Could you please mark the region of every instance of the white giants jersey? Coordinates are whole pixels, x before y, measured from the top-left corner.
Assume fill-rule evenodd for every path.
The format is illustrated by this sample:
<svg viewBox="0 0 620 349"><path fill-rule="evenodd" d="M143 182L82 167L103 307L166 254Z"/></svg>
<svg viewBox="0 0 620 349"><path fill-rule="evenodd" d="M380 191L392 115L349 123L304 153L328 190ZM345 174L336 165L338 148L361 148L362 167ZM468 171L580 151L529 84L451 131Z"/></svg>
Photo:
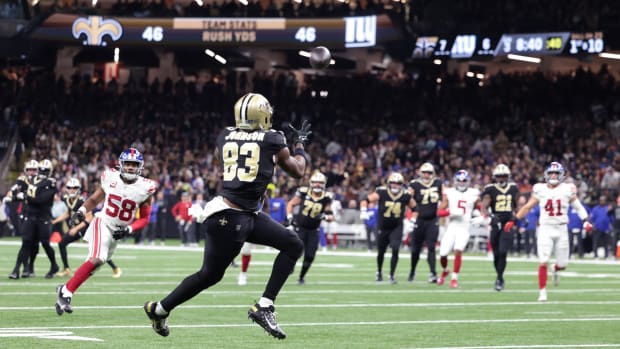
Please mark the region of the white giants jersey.
<svg viewBox="0 0 620 349"><path fill-rule="evenodd" d="M121 179L119 170L110 169L103 172L101 176L101 187L105 194L105 198L104 205L101 211L97 212L96 216L100 218L107 227L127 226L134 220L140 205L155 193L157 186L155 182L147 178L138 176L135 182L127 184Z"/></svg>
<svg viewBox="0 0 620 349"><path fill-rule="evenodd" d="M536 183L533 188L533 196L539 201L540 213L539 223L542 225L545 224L568 224L568 209L571 201L576 195L576 189L573 184L561 183L552 188L545 183Z"/></svg>
<svg viewBox="0 0 620 349"><path fill-rule="evenodd" d="M463 192L453 188L448 188L444 190L449 202L449 209L450 213L449 218L450 223L463 224L469 224L472 217L474 206L480 195L480 190L473 188L469 188Z"/></svg>

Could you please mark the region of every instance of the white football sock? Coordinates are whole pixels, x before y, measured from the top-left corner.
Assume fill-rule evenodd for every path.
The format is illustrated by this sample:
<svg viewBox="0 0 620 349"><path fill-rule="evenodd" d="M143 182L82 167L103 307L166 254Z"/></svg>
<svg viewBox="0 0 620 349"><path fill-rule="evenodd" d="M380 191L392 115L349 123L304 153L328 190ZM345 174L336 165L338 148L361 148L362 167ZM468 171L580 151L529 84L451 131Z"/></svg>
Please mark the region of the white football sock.
<svg viewBox="0 0 620 349"><path fill-rule="evenodd" d="M274 304L273 300L263 297L261 297L258 303L260 307L266 307L274 305Z"/></svg>

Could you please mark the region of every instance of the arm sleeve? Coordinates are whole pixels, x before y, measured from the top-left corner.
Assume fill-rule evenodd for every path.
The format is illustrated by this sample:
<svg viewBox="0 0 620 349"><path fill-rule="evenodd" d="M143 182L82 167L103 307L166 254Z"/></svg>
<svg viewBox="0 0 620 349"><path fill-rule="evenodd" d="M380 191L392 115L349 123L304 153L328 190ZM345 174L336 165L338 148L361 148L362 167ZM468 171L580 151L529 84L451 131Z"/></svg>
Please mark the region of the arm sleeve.
<svg viewBox="0 0 620 349"><path fill-rule="evenodd" d="M142 205L140 208L140 218L131 223L131 227L132 231L137 231L142 229L145 228L148 223L150 215L151 210L151 206L149 205Z"/></svg>
<svg viewBox="0 0 620 349"><path fill-rule="evenodd" d="M579 217L582 221L588 218L588 214L586 210L582 204L581 203L579 199L576 199L572 201L571 205Z"/></svg>

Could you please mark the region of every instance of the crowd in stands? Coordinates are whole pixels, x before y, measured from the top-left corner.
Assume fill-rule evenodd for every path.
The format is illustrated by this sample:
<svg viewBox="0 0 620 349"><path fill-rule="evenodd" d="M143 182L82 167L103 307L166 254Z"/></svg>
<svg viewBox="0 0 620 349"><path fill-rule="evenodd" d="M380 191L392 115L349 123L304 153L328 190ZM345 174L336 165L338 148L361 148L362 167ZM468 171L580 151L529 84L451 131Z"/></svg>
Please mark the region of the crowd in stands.
<svg viewBox="0 0 620 349"><path fill-rule="evenodd" d="M414 178L421 163L429 161L435 165L438 176L448 184L458 169L469 169L473 185L480 187L491 182L492 167L501 162L508 164L521 192L527 195L536 181L541 181L545 166L552 161L560 161L568 170L568 180L577 183L580 197L586 204L596 204L599 196L604 195L614 204L620 184L620 101L617 84L603 65L600 71L579 70L571 74L546 76L540 73L491 76L482 88L476 80L447 73L438 85L436 76L428 74L376 75L372 74L337 77L308 75L305 81L296 81L287 71L257 73L253 77L216 72L205 81L186 79L147 82L131 80L123 86L76 74L67 82L50 72L19 71L14 75L4 75L0 97L3 110L10 108L19 123L21 139L27 152L18 159L19 164L29 159L53 158L60 189L71 175L81 179L84 192L93 192L102 169L115 166L120 151L133 145L145 153L145 176L156 179L168 194L179 198L183 192L204 194L207 200L218 190L220 174L212 162L214 139L221 128L233 124L232 106L239 95L249 90L264 94L275 107L274 128L285 130L289 122L298 125L304 119L310 119L315 137L308 149L313 169L321 170L328 178L327 186L341 202L358 201L383 181L391 171L401 172L407 180ZM277 171L275 182L281 196L291 195L300 183ZM6 76L19 76L17 83ZM13 170L22 170L16 163Z"/></svg>

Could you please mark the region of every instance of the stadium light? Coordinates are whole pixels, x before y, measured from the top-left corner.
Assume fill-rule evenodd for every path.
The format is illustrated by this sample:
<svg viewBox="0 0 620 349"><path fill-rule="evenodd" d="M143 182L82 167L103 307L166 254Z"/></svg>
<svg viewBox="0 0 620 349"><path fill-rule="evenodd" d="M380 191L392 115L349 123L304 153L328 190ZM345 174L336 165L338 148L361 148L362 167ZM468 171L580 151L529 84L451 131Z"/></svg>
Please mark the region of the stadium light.
<svg viewBox="0 0 620 349"><path fill-rule="evenodd" d="M603 52L599 54L599 57L603 58L612 59L620 60L620 54L604 52Z"/></svg>
<svg viewBox="0 0 620 349"><path fill-rule="evenodd" d="M227 60L223 57L219 55L215 55L214 59L221 63L225 65L227 62Z"/></svg>
<svg viewBox="0 0 620 349"><path fill-rule="evenodd" d="M514 54L508 54L507 57L508 59L520 61L525 62L534 63L538 64L541 62L541 58L526 56Z"/></svg>

